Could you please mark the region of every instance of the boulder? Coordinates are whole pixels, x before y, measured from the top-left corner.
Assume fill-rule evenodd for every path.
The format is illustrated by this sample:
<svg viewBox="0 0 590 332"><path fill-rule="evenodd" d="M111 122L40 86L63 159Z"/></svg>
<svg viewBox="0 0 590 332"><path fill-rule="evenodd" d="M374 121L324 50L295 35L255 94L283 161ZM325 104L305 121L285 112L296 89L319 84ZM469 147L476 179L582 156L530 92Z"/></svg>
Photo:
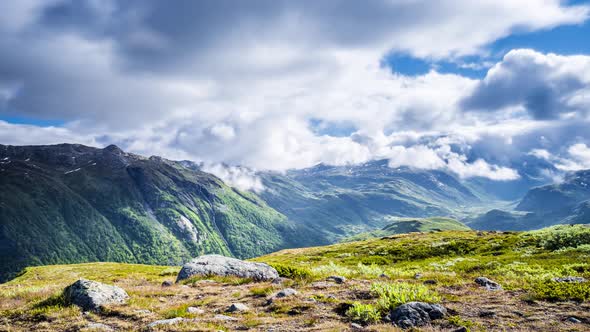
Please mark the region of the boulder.
<svg viewBox="0 0 590 332"><path fill-rule="evenodd" d="M298 293L295 289L291 288L286 288L276 293L273 297L276 298L282 298L292 296L297 294Z"/></svg>
<svg viewBox="0 0 590 332"><path fill-rule="evenodd" d="M278 272L273 268L267 264L261 263L248 262L233 258L217 255L205 255L196 258L185 264L183 266L178 275L176 282L184 280L194 276L208 276L212 275L223 276L233 276L243 278L251 278L256 281L260 281L273 280L279 277Z"/></svg>
<svg viewBox="0 0 590 332"><path fill-rule="evenodd" d="M120 304L125 303L129 296L122 288L116 286L112 286L89 280L81 279L64 289L64 297L67 303L71 303L80 307L86 311L99 311L102 306L112 304Z"/></svg>
<svg viewBox="0 0 590 332"><path fill-rule="evenodd" d="M173 285L173 282L172 282L168 280L167 280L163 282L162 282L161 286L164 287L169 287Z"/></svg>
<svg viewBox="0 0 590 332"><path fill-rule="evenodd" d="M502 289L501 285L500 285L496 282L489 279L485 277L479 277L475 279L475 282L481 286L485 287L488 290L493 290L493 291Z"/></svg>
<svg viewBox="0 0 590 332"><path fill-rule="evenodd" d="M443 306L438 304L431 304L423 302L409 302L398 307L390 312L388 319L394 323L399 327L405 329L422 326L430 324L432 320L443 318L447 312Z"/></svg>

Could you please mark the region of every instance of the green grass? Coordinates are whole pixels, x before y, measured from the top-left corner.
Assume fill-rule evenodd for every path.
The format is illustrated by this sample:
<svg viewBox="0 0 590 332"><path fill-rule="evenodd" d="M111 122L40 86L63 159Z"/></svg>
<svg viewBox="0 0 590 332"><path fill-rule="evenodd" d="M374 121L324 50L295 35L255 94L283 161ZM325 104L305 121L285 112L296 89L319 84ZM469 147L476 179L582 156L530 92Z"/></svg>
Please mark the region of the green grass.
<svg viewBox="0 0 590 332"><path fill-rule="evenodd" d="M366 324L376 323L382 319L381 314L379 310L374 305L370 304L364 304L359 302L355 302L346 312L346 316L353 321L360 322Z"/></svg>
<svg viewBox="0 0 590 332"><path fill-rule="evenodd" d="M433 217L429 218L399 218L381 229L375 231L359 234L345 239L344 242L359 241L374 238L414 232L426 232L452 230L463 231L470 230L470 228L462 223L454 219L441 217Z"/></svg>
<svg viewBox="0 0 590 332"><path fill-rule="evenodd" d="M394 309L403 304L414 301L432 303L438 303L443 299L436 292L421 284L399 283L375 283L371 285L371 292L375 294L378 298L377 304L381 312L386 313Z"/></svg>

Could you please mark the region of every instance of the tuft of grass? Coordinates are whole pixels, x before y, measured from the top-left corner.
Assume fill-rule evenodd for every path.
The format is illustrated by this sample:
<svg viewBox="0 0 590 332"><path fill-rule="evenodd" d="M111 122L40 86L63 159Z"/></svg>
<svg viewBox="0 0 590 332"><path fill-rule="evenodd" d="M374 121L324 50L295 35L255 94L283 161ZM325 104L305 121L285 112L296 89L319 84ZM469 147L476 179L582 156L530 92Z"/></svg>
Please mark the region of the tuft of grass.
<svg viewBox="0 0 590 332"><path fill-rule="evenodd" d="M431 303L437 303L441 301L440 295L436 292L431 290L426 286L421 284L399 283L372 283L370 291L378 297L377 305L382 312L387 312L394 309L403 304L415 301Z"/></svg>
<svg viewBox="0 0 590 332"><path fill-rule="evenodd" d="M371 304L364 304L359 302L355 302L346 312L346 316L353 321L360 322L365 324L369 324L379 322L381 319L381 315L380 310Z"/></svg>
<svg viewBox="0 0 590 332"><path fill-rule="evenodd" d="M265 297L269 295L274 292L274 287L270 286L265 286L267 287L254 287L250 289L250 293L252 296L259 297Z"/></svg>

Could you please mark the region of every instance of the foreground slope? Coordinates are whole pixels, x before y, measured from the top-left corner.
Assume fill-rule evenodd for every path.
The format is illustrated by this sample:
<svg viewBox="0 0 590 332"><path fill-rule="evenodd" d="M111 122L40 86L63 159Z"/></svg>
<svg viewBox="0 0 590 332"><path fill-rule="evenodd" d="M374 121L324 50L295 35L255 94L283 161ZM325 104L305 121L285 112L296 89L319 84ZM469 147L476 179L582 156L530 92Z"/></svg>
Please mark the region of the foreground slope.
<svg viewBox="0 0 590 332"><path fill-rule="evenodd" d="M176 279L179 267L152 266L109 263L101 263L32 267L18 278L0 286L0 331L52 331L75 330L90 331L99 323L118 330L204 331L230 331L239 330L262 331L353 331L352 322L364 325L366 331L398 331L382 319L382 303L402 303L413 300L440 303L448 309L449 315L422 329L426 331L454 331L460 327L478 331L584 331L590 329L590 283L558 283L553 278L570 276L590 278L590 229L582 226L562 226L557 228L525 233L457 231L406 234L371 240L304 249L288 249L253 260L272 264L283 276L293 278L279 284L268 282L255 283L244 279L209 277L194 278L169 287L161 287L162 281ZM82 313L79 308L65 304L60 294L64 287L81 277L116 285L125 289L131 295L127 304L110 306L100 313ZM503 290L489 291L473 282L479 275L491 278L503 286ZM299 294L270 302L266 298L286 287L294 288ZM394 287L401 290L398 296L384 298L373 290ZM154 321L179 317L186 319L172 324L148 328ZM250 309L246 312L224 313L232 303L244 304ZM345 276L347 280L341 284L326 280L331 275ZM362 314L373 308L375 316L356 315L350 306L356 306Z"/></svg>
<svg viewBox="0 0 590 332"><path fill-rule="evenodd" d="M221 180L207 173L187 169L178 163L157 157L147 158L124 152L115 146L99 149L78 145L63 144L51 146L0 146L0 281L30 265L99 261L113 261L152 264L179 264L192 257L205 253L218 253L240 257L250 257L296 245L305 245L307 240L313 241L313 235L301 237L298 229L283 215L269 207L257 196L228 187Z"/></svg>

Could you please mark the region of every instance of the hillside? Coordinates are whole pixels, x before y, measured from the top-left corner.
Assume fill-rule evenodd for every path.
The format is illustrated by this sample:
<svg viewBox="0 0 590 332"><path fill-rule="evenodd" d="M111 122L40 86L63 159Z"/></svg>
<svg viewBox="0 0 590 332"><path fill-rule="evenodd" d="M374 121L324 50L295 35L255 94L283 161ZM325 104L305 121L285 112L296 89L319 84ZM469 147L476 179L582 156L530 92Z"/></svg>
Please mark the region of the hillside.
<svg viewBox="0 0 590 332"><path fill-rule="evenodd" d="M26 266L35 265L100 261L110 261L151 264L179 264L194 256L205 253L219 253L241 257L251 257L286 247L300 246L318 242L310 231L305 232L306 236L299 236L302 228L294 224L255 195L228 187L216 177L206 173L188 169L176 162L157 157L148 158L124 152L115 146L100 149L77 145L62 144L51 146L0 146L0 280L7 278Z"/></svg>
<svg viewBox="0 0 590 332"><path fill-rule="evenodd" d="M514 211L507 211L495 209L474 218L467 218L463 221L473 229L492 230L528 230L541 228L559 224L585 224L590 223L590 170L569 173L562 182L533 188L519 201Z"/></svg>
<svg viewBox="0 0 590 332"><path fill-rule="evenodd" d="M101 263L32 267L16 279L0 286L0 331L63 330L93 331L107 328L135 331L229 331L239 330L262 331L359 331L358 324L366 331L399 331L381 317L387 310L413 300L439 303L447 309L447 316L432 322L433 328L425 327L424 331L454 331L462 327L472 331L510 330L515 331L582 331L590 329L590 282L558 282L552 278L569 277L590 278L590 228L579 226L560 227L525 233L457 231L406 234L370 240L303 249L289 249L253 259L274 265L282 276L292 278L279 282L255 282L245 279L214 277L198 277L167 287L161 285L163 281L175 279L180 267ZM83 314L78 307L64 303L60 294L65 287L81 277L120 286L131 295L127 304L109 306L101 312ZM499 283L503 289L492 291L473 282L482 275ZM267 298L286 287L294 288L298 294L269 302ZM233 302L248 306L248 311L230 313L224 312ZM174 318L168 325L147 326L157 320ZM347 278L343 283L326 280L332 274Z"/></svg>
<svg viewBox="0 0 590 332"><path fill-rule="evenodd" d="M372 238L388 236L407 233L418 232L444 231L447 230L470 230L470 228L455 219L439 217L433 217L429 218L419 218L399 219L394 221L382 229L356 235L346 239L347 242L353 241L366 240Z"/></svg>
<svg viewBox="0 0 590 332"><path fill-rule="evenodd" d="M334 166L320 165L308 169L288 171L284 174L265 172L259 173L266 188L260 195L268 204L292 220L305 225L324 237L331 243L356 234L382 228L388 225L394 217L422 218L445 215L457 217L468 215L470 206L485 205L480 198L481 194L470 189L455 177L445 172L411 169L406 167L390 168L386 159L358 165L344 166Z"/></svg>

